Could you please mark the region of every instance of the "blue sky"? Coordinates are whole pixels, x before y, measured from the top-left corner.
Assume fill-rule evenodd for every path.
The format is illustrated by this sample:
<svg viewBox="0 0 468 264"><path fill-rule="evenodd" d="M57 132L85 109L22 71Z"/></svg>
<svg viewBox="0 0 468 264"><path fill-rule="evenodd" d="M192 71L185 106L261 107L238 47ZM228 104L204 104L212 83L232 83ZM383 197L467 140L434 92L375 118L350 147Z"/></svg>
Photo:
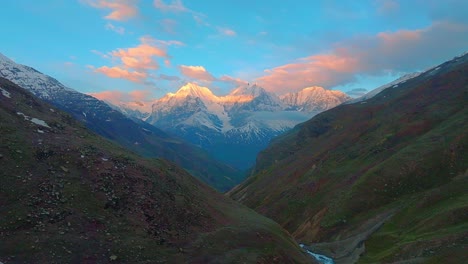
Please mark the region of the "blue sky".
<svg viewBox="0 0 468 264"><path fill-rule="evenodd" d="M348 91L359 88L373 89L406 73L425 69L447 60L468 50L468 0L397 0L325 1L299 0L293 1L265 0L225 0L221 1L197 0L4 0L2 4L0 52L21 64L26 64L54 77L74 89L113 101L150 100L176 90L186 82L195 82L210 88L218 95L225 94L234 87L247 83L257 83L270 91L282 94L311 86Z"/></svg>

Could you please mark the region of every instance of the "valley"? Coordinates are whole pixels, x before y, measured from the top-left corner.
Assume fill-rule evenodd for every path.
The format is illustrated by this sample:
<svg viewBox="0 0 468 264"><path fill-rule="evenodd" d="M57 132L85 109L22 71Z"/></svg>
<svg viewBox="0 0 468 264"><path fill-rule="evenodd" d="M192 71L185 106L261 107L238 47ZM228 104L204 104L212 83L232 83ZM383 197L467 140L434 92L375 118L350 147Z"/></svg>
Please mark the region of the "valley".
<svg viewBox="0 0 468 264"><path fill-rule="evenodd" d="M260 153L254 174L243 183L229 192L229 196L278 222L299 241L317 252L331 257L338 263L363 263L413 261L436 263L442 260L454 264L465 255L467 242L467 171L466 138L468 114L466 107L467 97L468 55L462 55L396 85L390 86L371 98L357 103L342 105L318 115L278 138L264 151Z"/></svg>
<svg viewBox="0 0 468 264"><path fill-rule="evenodd" d="M303 264L462 264L468 260L468 0L432 1L411 0L267 1L111 0L58 0L24 1L2 1L0 56L0 264Z"/></svg>

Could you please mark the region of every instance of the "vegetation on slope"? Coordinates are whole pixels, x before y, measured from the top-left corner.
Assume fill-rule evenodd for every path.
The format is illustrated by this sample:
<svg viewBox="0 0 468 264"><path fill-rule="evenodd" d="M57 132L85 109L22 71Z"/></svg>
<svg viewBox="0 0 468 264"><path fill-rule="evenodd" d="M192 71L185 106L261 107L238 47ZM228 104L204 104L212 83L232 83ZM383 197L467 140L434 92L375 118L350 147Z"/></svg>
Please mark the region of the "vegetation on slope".
<svg viewBox="0 0 468 264"><path fill-rule="evenodd" d="M319 244L317 248L340 261L353 252L367 237L357 241L355 247L344 250L349 244L349 239L361 236L369 226L374 226L382 219L381 215L390 215L383 226L374 233L365 244L365 252L361 262L392 262L411 259L437 262L446 257L444 263L457 263L466 256L468 229L466 222L468 211L468 200L466 194L468 188L467 159L468 110L466 106L468 97L468 55L448 62L400 85L385 90L373 98L359 103L339 106L317 116L274 141L271 146L259 155L254 175L229 193L230 196L278 222L299 240L307 243L330 242L343 242L330 244Z"/></svg>
<svg viewBox="0 0 468 264"><path fill-rule="evenodd" d="M28 92L4 79L0 79L0 165L0 261L4 263L158 263L237 263L241 262L276 263L307 263L310 259L278 224L225 197L195 179L172 163L158 159L144 159L92 133L68 115L38 100Z"/></svg>

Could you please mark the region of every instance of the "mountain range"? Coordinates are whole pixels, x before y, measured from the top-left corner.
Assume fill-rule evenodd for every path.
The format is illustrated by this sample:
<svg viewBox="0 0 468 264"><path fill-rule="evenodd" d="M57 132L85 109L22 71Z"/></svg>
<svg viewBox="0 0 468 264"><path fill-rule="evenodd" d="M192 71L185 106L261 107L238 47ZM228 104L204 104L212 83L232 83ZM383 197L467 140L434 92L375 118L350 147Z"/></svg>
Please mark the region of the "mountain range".
<svg viewBox="0 0 468 264"><path fill-rule="evenodd" d="M86 94L80 93L62 84L55 79L42 73L28 66L18 64L0 53L0 76L5 78L28 90L40 98L69 113L75 118L85 124L88 128L101 135L116 142L129 149L147 157L161 157L175 162L206 183L221 191L226 191L241 181L244 176L242 172L215 159L202 149L184 141L179 138L171 136L161 130L138 119L131 119L120 112L112 108L106 103Z"/></svg>
<svg viewBox="0 0 468 264"><path fill-rule="evenodd" d="M252 166L259 151L265 148L270 140L320 112L336 106L350 99L347 95L339 91L327 90L321 87L310 87L296 93L291 93L281 96L269 92L255 84L251 85L240 86L225 96L215 96L210 89L193 83L188 83L180 88L176 93L169 93L153 103L151 112L145 121L163 130L176 135L206 150L215 157L224 162L240 169L246 169ZM124 112L129 112L127 107Z"/></svg>
<svg viewBox="0 0 468 264"><path fill-rule="evenodd" d="M244 263L314 263L291 237L276 223L235 202L197 180L174 163L161 159L145 159L94 133L70 115L41 100L26 90L5 79L0 77L0 168L0 263Z"/></svg>
<svg viewBox="0 0 468 264"><path fill-rule="evenodd" d="M240 185L229 192L229 196L279 223L307 248L333 258L338 263L452 263L462 263L466 258L468 239L468 191L468 137L468 53L425 71L396 81L354 103L344 104L319 114L277 138L258 156L253 174Z"/></svg>

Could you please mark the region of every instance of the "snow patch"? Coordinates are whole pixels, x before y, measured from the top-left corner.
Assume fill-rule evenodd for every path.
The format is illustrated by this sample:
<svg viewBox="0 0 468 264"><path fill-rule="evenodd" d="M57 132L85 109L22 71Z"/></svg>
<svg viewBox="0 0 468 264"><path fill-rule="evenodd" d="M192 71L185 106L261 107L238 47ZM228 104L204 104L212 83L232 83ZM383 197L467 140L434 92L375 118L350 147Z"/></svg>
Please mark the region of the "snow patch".
<svg viewBox="0 0 468 264"><path fill-rule="evenodd" d="M17 115L23 116L25 120L29 121L35 124L49 128L51 127L44 121L40 119L36 118L32 118L28 116L21 112L17 112Z"/></svg>
<svg viewBox="0 0 468 264"><path fill-rule="evenodd" d="M37 124L38 125L44 126L45 127L50 128L50 126L48 126L48 124L44 121L36 118L32 118L30 121L33 123Z"/></svg>
<svg viewBox="0 0 468 264"><path fill-rule="evenodd" d="M1 90L2 95L8 98L11 98L11 94L7 91L4 89L0 87L0 92Z"/></svg>

